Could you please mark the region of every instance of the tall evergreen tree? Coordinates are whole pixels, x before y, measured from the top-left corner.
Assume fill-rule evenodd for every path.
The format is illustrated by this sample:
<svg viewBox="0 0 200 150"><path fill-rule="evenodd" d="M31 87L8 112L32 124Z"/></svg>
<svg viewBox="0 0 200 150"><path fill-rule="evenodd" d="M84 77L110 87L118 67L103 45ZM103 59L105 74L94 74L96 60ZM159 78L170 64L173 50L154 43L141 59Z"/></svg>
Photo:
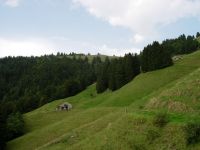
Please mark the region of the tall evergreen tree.
<svg viewBox="0 0 200 150"><path fill-rule="evenodd" d="M149 46L145 47L142 53L142 69L144 72L151 71L158 69L160 69L169 66L173 64L172 59L170 54L167 50L163 49L165 48L157 42L155 42L151 45L147 45Z"/></svg>
<svg viewBox="0 0 200 150"><path fill-rule="evenodd" d="M103 64L99 67L99 71L98 71L99 73L97 75L97 83L96 88L97 86L96 90L97 88L97 93L101 93L105 91L108 87L109 73L108 74L109 69L108 71L110 63L110 62L108 57L107 56L104 63L101 63Z"/></svg>
<svg viewBox="0 0 200 150"><path fill-rule="evenodd" d="M108 88L113 91L116 90L116 78L115 80L116 67L117 59L112 59L108 70L109 70L108 79Z"/></svg>
<svg viewBox="0 0 200 150"><path fill-rule="evenodd" d="M123 59L121 58L120 57L118 61L117 61L115 73L115 79L116 89L118 89L122 87L122 86L126 84L125 74L124 70Z"/></svg>
<svg viewBox="0 0 200 150"><path fill-rule="evenodd" d="M197 31L196 38L199 38L200 37L200 33L198 32Z"/></svg>
<svg viewBox="0 0 200 150"><path fill-rule="evenodd" d="M141 65L139 57L136 53L133 57L133 67L134 73L134 77L138 75L139 73L140 75L141 69Z"/></svg>
<svg viewBox="0 0 200 150"><path fill-rule="evenodd" d="M128 82L132 80L134 76L134 70L133 63L134 59L132 55L130 53L126 55L125 56L123 61L124 63L124 68L125 78L126 82Z"/></svg>
<svg viewBox="0 0 200 150"><path fill-rule="evenodd" d="M136 53L133 57L133 55L129 53L130 54L125 55L124 60L123 58L124 66L124 70L126 82L127 82L131 81L134 77L140 73L140 64L139 59Z"/></svg>

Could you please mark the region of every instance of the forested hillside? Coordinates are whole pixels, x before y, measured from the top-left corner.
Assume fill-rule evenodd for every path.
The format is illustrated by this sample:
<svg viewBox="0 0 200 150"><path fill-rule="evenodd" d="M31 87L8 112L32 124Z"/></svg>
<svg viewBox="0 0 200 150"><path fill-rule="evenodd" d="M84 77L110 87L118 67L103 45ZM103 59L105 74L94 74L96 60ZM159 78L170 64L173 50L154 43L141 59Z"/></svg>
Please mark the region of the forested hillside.
<svg viewBox="0 0 200 150"><path fill-rule="evenodd" d="M157 42L156 41L144 48L142 52L139 55L130 53L125 55L124 57L107 57L102 59L98 54L96 57L87 56L82 54L77 57L77 55L73 53L69 55L60 53L56 55L47 55L39 57L6 57L0 59L0 119L1 125L0 131L2 146L7 141L17 137L21 135L25 132L24 129L25 124L21 113L29 112L35 109L55 100L73 96L82 91L92 84L96 82L96 89L97 93L103 93L108 89L112 91L118 90L134 78L141 73L147 72L164 68L173 65L172 57L179 54L186 54L194 52L199 48L199 44L197 40L194 36L189 36L181 35L179 38L166 40L161 43ZM198 33L196 37L200 37Z"/></svg>
<svg viewBox="0 0 200 150"><path fill-rule="evenodd" d="M26 112L43 105L53 100L66 97L71 96L79 92L89 85L93 83L95 79L94 69L92 68L92 64L89 63L87 58L83 59L71 59L64 55L60 56L48 55L50 56L36 57L9 57L0 59L0 70L1 82L0 86L1 90L0 97L1 101L5 102L11 102L7 105L12 107L17 107L18 110L22 112Z"/></svg>
<svg viewBox="0 0 200 150"><path fill-rule="evenodd" d="M61 150L65 149L74 150L102 150L106 149L113 150L136 150L140 149L145 150L158 150L162 149L171 150L200 150L200 137L199 133L200 129L199 116L200 98L199 94L200 84L200 58L200 50L191 54L182 56L182 58L175 62L173 66L150 72L143 73L139 75L133 80L115 92L107 91L101 94L96 93L95 83L87 88L87 89L75 96L68 98L54 101L41 107L31 112L24 114L26 133L22 136L6 143L8 150L21 150L28 149L33 150L37 149L46 150ZM67 102L73 105L72 111L55 111L55 108L59 105Z"/></svg>

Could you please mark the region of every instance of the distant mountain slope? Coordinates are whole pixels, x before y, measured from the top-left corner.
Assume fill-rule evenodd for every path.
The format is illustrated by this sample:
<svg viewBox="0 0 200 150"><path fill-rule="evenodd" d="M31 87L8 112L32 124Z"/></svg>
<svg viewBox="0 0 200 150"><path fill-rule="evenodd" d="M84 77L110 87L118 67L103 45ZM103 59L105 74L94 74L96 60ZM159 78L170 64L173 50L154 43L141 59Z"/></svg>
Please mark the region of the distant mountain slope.
<svg viewBox="0 0 200 150"><path fill-rule="evenodd" d="M185 55L182 59L176 61L174 66L159 70L142 74L138 76L131 82L120 89L114 92L107 91L102 94L96 94L95 85L91 85L84 91L73 97L52 102L38 109L24 115L26 123L26 127L27 133L23 136L16 139L8 143L8 149L13 149L22 150L27 149L31 150L35 149L58 150L68 149L75 150L111 149L116 150L121 149L125 150L138 149L158 150L162 149L166 149L170 150L175 149L181 150L188 149L200 149L200 143L193 145L187 145L187 139L185 131L183 127L192 120L200 120L199 112L200 102L200 97L199 93L200 85L200 50L189 55ZM153 122L154 118L161 111L168 111L169 123L162 128L155 126ZM73 106L73 110L68 112L55 112L56 107L64 102L70 102Z"/></svg>

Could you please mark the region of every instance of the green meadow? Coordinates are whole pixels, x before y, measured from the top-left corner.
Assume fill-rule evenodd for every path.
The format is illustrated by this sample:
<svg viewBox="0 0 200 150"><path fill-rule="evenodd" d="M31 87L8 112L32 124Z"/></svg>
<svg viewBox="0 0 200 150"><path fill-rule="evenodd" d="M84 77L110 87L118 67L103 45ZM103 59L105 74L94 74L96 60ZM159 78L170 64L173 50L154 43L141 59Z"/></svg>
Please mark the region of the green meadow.
<svg viewBox="0 0 200 150"><path fill-rule="evenodd" d="M138 75L134 80L115 92L107 91L101 94L96 93L95 84L91 85L84 91L75 96L68 98L54 101L24 115L26 126L26 133L22 136L7 143L8 150L67 150L109 150L173 150L200 149L200 141L193 144L187 144L187 134L184 128L189 122L200 120L200 50L191 54L182 56L179 60L175 61L173 66L163 69ZM154 122L156 116L163 113L167 114L168 119L167 123L161 127L156 126ZM65 102L70 102L74 108L70 111L56 111L56 107Z"/></svg>

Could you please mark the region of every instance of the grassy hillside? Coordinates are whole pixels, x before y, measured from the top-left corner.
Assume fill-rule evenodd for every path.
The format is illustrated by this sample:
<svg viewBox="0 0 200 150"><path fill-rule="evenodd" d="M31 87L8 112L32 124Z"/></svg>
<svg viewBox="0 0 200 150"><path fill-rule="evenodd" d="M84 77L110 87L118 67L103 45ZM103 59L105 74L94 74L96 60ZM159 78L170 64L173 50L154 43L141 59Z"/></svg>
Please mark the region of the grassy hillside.
<svg viewBox="0 0 200 150"><path fill-rule="evenodd" d="M178 149L182 150L187 149L200 149L200 144L187 145L187 140L184 126L192 120L200 120L199 114L200 102L200 50L192 54L184 56L181 60L176 61L174 66L164 69L139 75L131 82L117 91L113 92L108 91L102 94L96 94L95 85L92 85L81 93L73 97L52 102L36 110L24 115L26 123L26 134L8 143L8 149L13 149L22 150L27 149L61 150L65 149L76 150L111 149L115 150L120 149L124 150L139 149L157 150L164 149ZM154 121L155 116L161 112L168 112L169 122L166 126L160 127L155 126ZM66 101L71 103L75 109L69 112L55 112L56 106Z"/></svg>

